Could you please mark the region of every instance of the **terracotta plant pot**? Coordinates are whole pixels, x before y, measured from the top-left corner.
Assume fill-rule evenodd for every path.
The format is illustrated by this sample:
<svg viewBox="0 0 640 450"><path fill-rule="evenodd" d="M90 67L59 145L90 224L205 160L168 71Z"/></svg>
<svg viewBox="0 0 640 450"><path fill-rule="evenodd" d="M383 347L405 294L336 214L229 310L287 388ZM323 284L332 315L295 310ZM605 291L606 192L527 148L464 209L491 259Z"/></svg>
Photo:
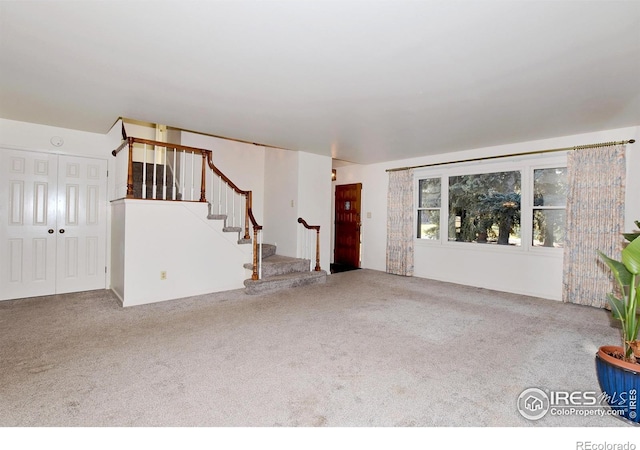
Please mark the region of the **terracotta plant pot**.
<svg viewBox="0 0 640 450"><path fill-rule="evenodd" d="M630 363L616 358L610 355L615 353L622 354L623 350L621 347L611 346L602 346L598 351L596 355L596 366L598 381L601 389L606 395L607 402L612 409L618 411L620 417L622 417L636 424L640 423L640 405L638 404L640 389L640 364Z"/></svg>

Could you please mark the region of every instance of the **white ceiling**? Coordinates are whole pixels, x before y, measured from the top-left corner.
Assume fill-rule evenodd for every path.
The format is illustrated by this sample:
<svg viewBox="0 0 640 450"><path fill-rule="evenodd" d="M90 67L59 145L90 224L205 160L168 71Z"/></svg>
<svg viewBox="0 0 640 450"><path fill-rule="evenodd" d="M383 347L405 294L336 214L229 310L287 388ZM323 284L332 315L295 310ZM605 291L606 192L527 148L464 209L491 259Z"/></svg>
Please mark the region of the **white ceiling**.
<svg viewBox="0 0 640 450"><path fill-rule="evenodd" d="M630 126L640 125L640 1L318 1L1 1L0 6L0 117L101 133L107 132L118 116L295 150L324 154L348 161L368 163Z"/></svg>

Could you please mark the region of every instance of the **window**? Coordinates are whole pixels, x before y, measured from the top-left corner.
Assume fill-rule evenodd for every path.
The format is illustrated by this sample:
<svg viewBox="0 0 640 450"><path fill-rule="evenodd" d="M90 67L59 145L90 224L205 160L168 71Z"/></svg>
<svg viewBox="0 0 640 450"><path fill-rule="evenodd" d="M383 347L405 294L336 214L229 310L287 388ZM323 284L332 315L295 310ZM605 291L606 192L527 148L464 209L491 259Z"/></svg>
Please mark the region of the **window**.
<svg viewBox="0 0 640 450"><path fill-rule="evenodd" d="M417 235L418 239L427 239L436 240L440 239L440 218L441 196L441 182L440 178L419 179L417 231Z"/></svg>
<svg viewBox="0 0 640 450"><path fill-rule="evenodd" d="M533 186L533 228L532 245L538 247L563 247L564 243L567 188L567 171L566 167L535 169Z"/></svg>
<svg viewBox="0 0 640 450"><path fill-rule="evenodd" d="M496 243L502 245L520 245L521 191L521 173L517 171L500 172L457 176L449 177L449 241L488 243Z"/></svg>
<svg viewBox="0 0 640 450"><path fill-rule="evenodd" d="M473 172L474 165L453 165L445 168L425 169L416 173L417 212L416 216L417 236L421 241L444 245L448 242L459 242L486 245L474 247L504 247L529 249L560 248L564 246L567 189L566 155L546 155L524 159L482 164L482 172Z"/></svg>

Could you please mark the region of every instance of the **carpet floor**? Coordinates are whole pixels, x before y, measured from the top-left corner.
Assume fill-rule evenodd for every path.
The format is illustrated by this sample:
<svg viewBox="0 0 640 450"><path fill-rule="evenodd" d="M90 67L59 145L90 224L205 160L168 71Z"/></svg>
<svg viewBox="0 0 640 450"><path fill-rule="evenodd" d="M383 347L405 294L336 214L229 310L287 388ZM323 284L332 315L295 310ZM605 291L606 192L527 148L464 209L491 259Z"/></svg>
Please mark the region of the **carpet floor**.
<svg viewBox="0 0 640 450"><path fill-rule="evenodd" d="M617 344L619 334L605 310L416 278L405 278L369 270L358 270L330 275L326 284L255 296L233 291L122 309L111 291L96 291L0 302L0 426L140 427L147 426L326 426L330 427L535 426L626 426L614 417L548 415L537 421L526 420L516 409L517 398L525 388L600 392L595 374L594 357L598 345Z"/></svg>

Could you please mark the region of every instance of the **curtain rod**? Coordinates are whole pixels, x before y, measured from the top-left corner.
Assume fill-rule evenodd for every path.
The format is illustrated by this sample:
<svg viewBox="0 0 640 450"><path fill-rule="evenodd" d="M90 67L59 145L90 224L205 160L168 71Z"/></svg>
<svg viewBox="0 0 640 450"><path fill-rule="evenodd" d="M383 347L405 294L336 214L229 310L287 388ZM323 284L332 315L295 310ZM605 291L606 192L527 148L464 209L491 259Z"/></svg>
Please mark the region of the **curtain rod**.
<svg viewBox="0 0 640 450"><path fill-rule="evenodd" d="M531 155L574 150L580 150L599 147L604 147L618 145L624 145L628 143L632 144L636 142L633 138L629 140L592 144L561 148L542 150L531 151L522 153L516 153L504 155L499 155L466 159L453 161L427 164L389 169L386 169L386 172L391 172L407 170L411 169L429 167L452 164L461 163L472 162L510 157Z"/></svg>

